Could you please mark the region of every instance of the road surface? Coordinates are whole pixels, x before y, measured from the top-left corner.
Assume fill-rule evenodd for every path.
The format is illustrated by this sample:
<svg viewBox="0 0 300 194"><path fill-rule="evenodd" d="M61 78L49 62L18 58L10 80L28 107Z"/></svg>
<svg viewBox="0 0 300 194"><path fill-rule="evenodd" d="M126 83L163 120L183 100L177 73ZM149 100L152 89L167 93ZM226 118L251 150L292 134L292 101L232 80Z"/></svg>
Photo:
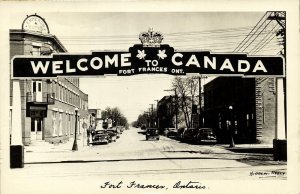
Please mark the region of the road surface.
<svg viewBox="0 0 300 194"><path fill-rule="evenodd" d="M73 152L68 149L58 146L56 151L29 151L25 152L25 167L21 169L12 169L9 174L14 181L13 185L21 185L24 187L10 187L9 193L45 193L47 191L53 193L70 193L70 187L73 193L82 193L83 190L90 192L95 191L117 192L121 189L133 189L128 187L139 187L144 184L149 187L154 184L165 188L159 189L154 189L166 192L177 187L199 187L198 189L207 189L211 186L203 184L203 180L207 181L216 180L286 180L286 163L272 161L272 156L264 154L256 154L236 153L229 151L218 145L193 145L184 143L162 136L159 141L146 141L144 135L138 133L139 129L135 128L130 128L129 130L125 130L119 139L115 142L105 145L86 146L81 150ZM139 188L135 188L136 191L146 191L143 189ZM200 188L203 186L207 188Z"/></svg>

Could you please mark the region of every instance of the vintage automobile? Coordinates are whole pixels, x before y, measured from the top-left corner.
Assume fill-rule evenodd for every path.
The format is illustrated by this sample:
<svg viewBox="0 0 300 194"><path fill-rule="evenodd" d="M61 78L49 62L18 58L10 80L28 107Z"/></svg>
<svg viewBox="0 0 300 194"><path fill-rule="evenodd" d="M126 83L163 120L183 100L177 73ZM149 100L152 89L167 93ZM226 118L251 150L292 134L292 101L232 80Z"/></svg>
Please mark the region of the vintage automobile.
<svg viewBox="0 0 300 194"><path fill-rule="evenodd" d="M185 128L183 132L181 141L183 142L190 143L195 143L196 137L198 133L199 130L195 128Z"/></svg>
<svg viewBox="0 0 300 194"><path fill-rule="evenodd" d="M121 137L120 136L121 132L119 128L115 127L112 127L108 128L108 130L113 131L116 135L116 137L117 139Z"/></svg>
<svg viewBox="0 0 300 194"><path fill-rule="evenodd" d="M166 135L166 136L170 138L173 137L171 138L176 138L178 134L178 130L175 128L166 128L166 132L167 130Z"/></svg>
<svg viewBox="0 0 300 194"><path fill-rule="evenodd" d="M147 128L146 133L146 140L152 140L150 139L155 140L159 140L159 138L158 129L156 128Z"/></svg>
<svg viewBox="0 0 300 194"><path fill-rule="evenodd" d="M116 142L117 137L118 135L118 139L120 137L116 130L112 128L110 128L106 130L108 135L109 135L110 139L110 142Z"/></svg>
<svg viewBox="0 0 300 194"><path fill-rule="evenodd" d="M196 143L201 144L213 144L217 143L217 139L213 129L211 128L200 128L197 135L196 136Z"/></svg>
<svg viewBox="0 0 300 194"><path fill-rule="evenodd" d="M146 133L147 128L145 127L147 126L143 125L142 126L138 132L140 134L145 135Z"/></svg>
<svg viewBox="0 0 300 194"><path fill-rule="evenodd" d="M110 142L110 138L107 132L105 132L107 131L103 129L99 130L99 129L97 130L93 130L91 134L92 136L92 140L91 144L98 144L102 143L107 144Z"/></svg>
<svg viewBox="0 0 300 194"><path fill-rule="evenodd" d="M116 126L115 128L117 129L118 133L122 134L124 130L125 129L121 126Z"/></svg>

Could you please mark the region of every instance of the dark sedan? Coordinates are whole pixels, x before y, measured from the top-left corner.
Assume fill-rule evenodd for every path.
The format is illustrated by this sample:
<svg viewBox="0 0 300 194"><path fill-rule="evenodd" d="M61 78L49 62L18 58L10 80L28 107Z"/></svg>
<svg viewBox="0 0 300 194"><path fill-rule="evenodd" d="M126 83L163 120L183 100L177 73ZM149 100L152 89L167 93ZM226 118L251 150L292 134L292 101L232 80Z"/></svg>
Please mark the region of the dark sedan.
<svg viewBox="0 0 300 194"><path fill-rule="evenodd" d="M146 140L152 140L150 139L155 140L159 140L159 138L158 129L156 128L148 128L146 131Z"/></svg>
<svg viewBox="0 0 300 194"><path fill-rule="evenodd" d="M92 132L92 142L90 143L95 144L103 143L108 144L110 142L110 138L108 134L105 130L95 130L93 131Z"/></svg>
<svg viewBox="0 0 300 194"><path fill-rule="evenodd" d="M203 144L213 144L217 143L217 139L213 129L211 128L200 128L197 135L196 136L196 143Z"/></svg>

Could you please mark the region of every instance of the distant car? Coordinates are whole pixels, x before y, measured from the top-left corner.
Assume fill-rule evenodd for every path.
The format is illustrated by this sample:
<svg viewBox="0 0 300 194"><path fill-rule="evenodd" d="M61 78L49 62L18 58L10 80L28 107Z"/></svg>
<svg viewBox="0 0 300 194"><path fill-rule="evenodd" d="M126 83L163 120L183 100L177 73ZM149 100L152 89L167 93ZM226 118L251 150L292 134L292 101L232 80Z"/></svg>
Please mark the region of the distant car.
<svg viewBox="0 0 300 194"><path fill-rule="evenodd" d="M167 132L166 136L169 137L171 137L176 138L178 134L178 130L175 128L166 128Z"/></svg>
<svg viewBox="0 0 300 194"><path fill-rule="evenodd" d="M159 138L158 129L156 128L147 128L146 133L146 140L151 140L151 139L155 140L159 140Z"/></svg>
<svg viewBox="0 0 300 194"><path fill-rule="evenodd" d="M144 124L141 128L141 130L146 130L146 126Z"/></svg>
<svg viewBox="0 0 300 194"><path fill-rule="evenodd" d="M91 144L96 144L103 143L108 144L110 142L110 138L107 132L105 131L107 130L93 130L92 133L92 140Z"/></svg>
<svg viewBox="0 0 300 194"><path fill-rule="evenodd" d="M120 136L121 132L119 128L115 127L108 128L109 131L113 131L116 135L116 137L117 139L121 137Z"/></svg>
<svg viewBox="0 0 300 194"><path fill-rule="evenodd" d="M141 128L142 129L137 132L140 134L145 135L146 133L147 128L146 127L144 124Z"/></svg>
<svg viewBox="0 0 300 194"><path fill-rule="evenodd" d="M197 135L196 136L196 142L200 144L204 144L206 143L213 144L217 143L217 139L213 129L211 128L200 128Z"/></svg>
<svg viewBox="0 0 300 194"><path fill-rule="evenodd" d="M124 129L122 126L116 126L118 132L121 134L123 133Z"/></svg>
<svg viewBox="0 0 300 194"><path fill-rule="evenodd" d="M108 131L107 132L110 138L110 142L115 142L117 138L118 134L117 131L111 128L106 130Z"/></svg>

